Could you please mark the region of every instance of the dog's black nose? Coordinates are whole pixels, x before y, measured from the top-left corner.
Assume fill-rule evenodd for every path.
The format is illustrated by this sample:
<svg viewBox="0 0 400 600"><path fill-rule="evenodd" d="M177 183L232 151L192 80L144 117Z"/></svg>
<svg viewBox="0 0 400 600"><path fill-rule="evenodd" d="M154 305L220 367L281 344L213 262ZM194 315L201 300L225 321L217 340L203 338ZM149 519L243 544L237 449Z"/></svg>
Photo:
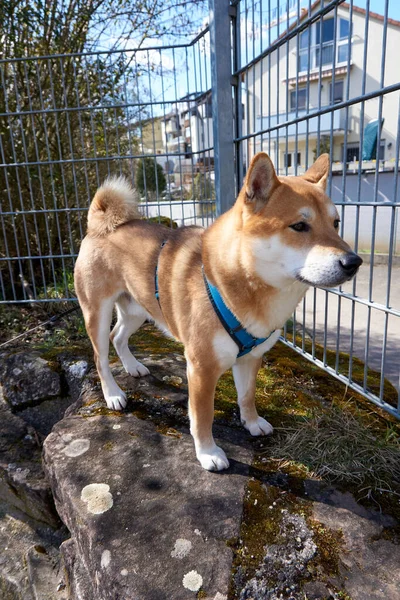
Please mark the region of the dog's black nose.
<svg viewBox="0 0 400 600"><path fill-rule="evenodd" d="M360 266L363 262L360 256L352 252L343 256L339 261L341 266L349 276L353 276L357 271Z"/></svg>

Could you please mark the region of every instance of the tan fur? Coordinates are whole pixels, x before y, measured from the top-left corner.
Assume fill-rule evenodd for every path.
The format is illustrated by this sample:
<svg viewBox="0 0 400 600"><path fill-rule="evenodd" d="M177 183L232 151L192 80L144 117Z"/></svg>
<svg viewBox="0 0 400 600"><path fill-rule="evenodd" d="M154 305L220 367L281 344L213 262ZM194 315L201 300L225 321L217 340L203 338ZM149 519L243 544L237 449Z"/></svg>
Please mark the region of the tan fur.
<svg viewBox="0 0 400 600"><path fill-rule="evenodd" d="M251 334L262 338L282 326L307 290L303 273L318 276L319 268L332 285L338 285L326 263L341 273L340 260L351 252L334 227L335 209L324 191L329 163L327 156L321 156L303 177L278 177L268 156L261 152L253 159L242 189L234 206L205 231L197 226L173 230L138 219L133 192L121 193L124 186L105 183L97 192L89 212L88 235L83 241L75 269L75 285L93 347L105 397L110 407L123 408L126 402L124 395L113 379L108 364L108 338L113 304L117 305L118 321L111 337L126 370L136 376L145 374L148 370L130 354L127 344L130 335L149 317L162 329L184 344L188 368L190 421L198 458L204 468L219 470L229 466L224 452L215 445L212 434L214 392L218 379L227 368L233 366L242 420L252 435L271 433L272 427L257 414L254 402L255 380L263 352L277 339L278 334L243 358L237 359L237 347L223 328L208 298L202 275L202 264L209 280L218 287L227 305ZM305 211L311 231L299 234L290 227L302 219ZM154 280L156 263L158 264L160 305L155 297ZM291 263L296 260L303 261L298 273L291 273ZM278 252L278 258L268 263L269 252Z"/></svg>
<svg viewBox="0 0 400 600"><path fill-rule="evenodd" d="M132 220L140 218L140 214L137 207L138 199L137 193L125 178L121 177L115 177L113 178L108 178L104 183L97 191L89 209L88 218L88 235L95 237L105 236L113 231L119 226Z"/></svg>

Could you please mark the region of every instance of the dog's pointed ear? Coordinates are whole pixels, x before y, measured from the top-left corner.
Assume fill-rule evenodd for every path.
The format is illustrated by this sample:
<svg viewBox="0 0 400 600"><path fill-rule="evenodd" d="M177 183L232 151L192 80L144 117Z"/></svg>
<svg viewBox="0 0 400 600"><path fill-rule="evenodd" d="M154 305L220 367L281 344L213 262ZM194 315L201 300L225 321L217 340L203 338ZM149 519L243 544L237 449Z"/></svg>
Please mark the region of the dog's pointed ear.
<svg viewBox="0 0 400 600"><path fill-rule="evenodd" d="M252 207L256 211L260 209L262 205L266 204L273 192L280 184L273 165L268 155L264 151L256 154L252 160L246 176L244 187L245 195L245 204Z"/></svg>
<svg viewBox="0 0 400 600"><path fill-rule="evenodd" d="M320 187L325 191L329 174L330 167L330 163L329 154L325 153L320 155L310 168L301 176L303 179Z"/></svg>

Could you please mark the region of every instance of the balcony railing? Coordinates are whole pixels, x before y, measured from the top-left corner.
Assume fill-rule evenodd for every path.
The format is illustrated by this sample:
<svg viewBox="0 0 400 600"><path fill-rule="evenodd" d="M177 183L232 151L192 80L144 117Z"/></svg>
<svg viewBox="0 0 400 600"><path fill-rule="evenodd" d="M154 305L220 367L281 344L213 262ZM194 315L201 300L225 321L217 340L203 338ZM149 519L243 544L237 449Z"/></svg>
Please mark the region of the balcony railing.
<svg viewBox="0 0 400 600"><path fill-rule="evenodd" d="M279 134L279 138L285 139L287 134L288 137L293 136L325 134L329 134L332 128L333 132L344 132L345 114L345 110L341 109L333 110L333 112L324 114L319 117L312 117L312 109L310 109L310 116L296 124L292 123L285 127L278 128ZM304 117L308 114L306 110L300 110L296 111L292 111L266 117L257 117L257 131L262 130L264 131L274 127L280 123L289 122L298 118ZM270 134L276 138L276 129Z"/></svg>

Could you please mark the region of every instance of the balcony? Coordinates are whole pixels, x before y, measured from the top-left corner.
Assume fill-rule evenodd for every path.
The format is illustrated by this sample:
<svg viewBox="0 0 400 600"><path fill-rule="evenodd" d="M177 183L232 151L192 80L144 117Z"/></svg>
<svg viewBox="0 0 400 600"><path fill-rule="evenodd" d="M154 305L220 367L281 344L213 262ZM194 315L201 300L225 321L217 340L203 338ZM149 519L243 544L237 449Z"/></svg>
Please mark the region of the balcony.
<svg viewBox="0 0 400 600"><path fill-rule="evenodd" d="M310 135L316 136L317 134L324 135L330 134L331 129L337 133L344 133L345 129L345 109L339 109L332 112L324 114L319 117L314 117L310 116L308 119L301 121L296 124L292 123L285 127L278 128L280 138L286 138L286 133L288 138ZM256 131L267 130L274 127L280 123L289 122L307 115L307 110L298 110L297 113L294 111L277 115L272 115L269 117L257 117L257 124ZM276 129L271 134L271 136L276 136Z"/></svg>

